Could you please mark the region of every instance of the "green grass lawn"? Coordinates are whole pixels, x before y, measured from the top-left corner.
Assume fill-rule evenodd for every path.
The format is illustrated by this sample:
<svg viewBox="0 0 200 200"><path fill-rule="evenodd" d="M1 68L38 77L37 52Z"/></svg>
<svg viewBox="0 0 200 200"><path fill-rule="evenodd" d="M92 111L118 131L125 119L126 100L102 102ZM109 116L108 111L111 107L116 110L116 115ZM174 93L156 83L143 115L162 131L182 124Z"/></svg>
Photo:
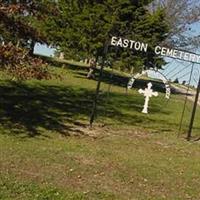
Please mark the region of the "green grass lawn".
<svg viewBox="0 0 200 200"><path fill-rule="evenodd" d="M6 76L1 74L0 91L0 199L5 200L19 199L24 200L38 200L97 199L122 199L126 200L131 199L196 199L200 199L200 146L197 140L200 136L199 107L193 133L194 137L191 142L187 142L184 138L186 134L192 107L192 103L188 102L180 137L177 136L184 98L184 96L172 95L171 100L167 103L164 98L164 93L159 92L159 97L150 99L150 114L146 115L140 113L145 99L138 93L138 89L132 90L127 93L124 87L126 83L126 77L120 77L118 73L110 80L113 75L106 71L101 89L97 117L93 129L89 129L88 124L96 85L96 81L86 79L87 66L68 66L64 69L52 67L53 73L61 74L63 78L44 81L30 81L20 82L10 81ZM140 84L135 87L145 87ZM108 83L112 84L110 89Z"/></svg>

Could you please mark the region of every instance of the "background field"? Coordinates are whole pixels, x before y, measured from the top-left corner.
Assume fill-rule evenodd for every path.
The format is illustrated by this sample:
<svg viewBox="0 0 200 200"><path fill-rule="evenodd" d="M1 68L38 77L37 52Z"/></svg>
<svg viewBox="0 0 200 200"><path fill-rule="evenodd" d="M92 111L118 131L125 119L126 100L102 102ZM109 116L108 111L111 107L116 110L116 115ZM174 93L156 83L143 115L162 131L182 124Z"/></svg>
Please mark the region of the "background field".
<svg viewBox="0 0 200 200"><path fill-rule="evenodd" d="M50 69L58 76L52 80L40 81L35 80L22 82L15 82L1 72L0 95L0 199L137 199L200 199L199 189L200 185L200 164L199 160L200 154L200 148L198 140L200 136L200 120L198 107L192 141L188 142L184 139L188 128L189 119L191 114L192 102L187 103L183 126L179 138L177 137L184 99L183 95L173 94L169 102L164 99L164 92L161 86L154 84L154 89L159 90L159 97L150 99L150 114L146 115L141 113L144 97L138 93L137 89L146 87L146 81L138 81L133 90L126 92L125 87L128 78L110 70L105 71L99 99L98 114L93 129L89 129L88 124L96 85L96 81L86 79L87 66L83 65L79 66L66 64L61 69L56 61Z"/></svg>

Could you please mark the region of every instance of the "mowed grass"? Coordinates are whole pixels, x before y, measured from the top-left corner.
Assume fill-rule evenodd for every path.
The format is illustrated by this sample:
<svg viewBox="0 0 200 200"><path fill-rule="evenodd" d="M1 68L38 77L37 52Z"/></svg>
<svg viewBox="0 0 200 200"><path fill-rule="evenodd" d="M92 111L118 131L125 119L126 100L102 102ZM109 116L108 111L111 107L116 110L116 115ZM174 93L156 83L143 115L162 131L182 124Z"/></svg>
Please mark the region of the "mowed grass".
<svg viewBox="0 0 200 200"><path fill-rule="evenodd" d="M0 199L20 199L24 200L35 199L41 200L46 199L112 199L181 199L200 199L200 145L198 141L200 127L199 122L199 109L198 107L192 141L188 142L184 138L186 134L192 106L191 102L188 102L181 132L180 137L177 137L184 98L183 96L173 95L170 101L166 103L163 92L159 92L159 97L153 97L150 101L150 114L146 115L141 113L144 97L138 93L137 89L127 92L122 86L126 85L125 79L118 76L113 77L111 89L109 84L111 75L107 71L102 84L100 95L97 118L92 129L87 128L97 81L85 79L86 71L85 67L68 66L64 69L53 68L54 73L61 74L63 78L44 81L34 81L16 82L8 80L3 75L0 85L1 94L0 101Z"/></svg>

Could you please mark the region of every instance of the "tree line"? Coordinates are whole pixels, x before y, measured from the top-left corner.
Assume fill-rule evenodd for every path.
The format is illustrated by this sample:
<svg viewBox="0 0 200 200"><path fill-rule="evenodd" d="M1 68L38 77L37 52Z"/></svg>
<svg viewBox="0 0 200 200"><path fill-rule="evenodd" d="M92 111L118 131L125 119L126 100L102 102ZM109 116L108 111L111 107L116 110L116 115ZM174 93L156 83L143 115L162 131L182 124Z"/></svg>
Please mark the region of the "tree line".
<svg viewBox="0 0 200 200"><path fill-rule="evenodd" d="M186 27L187 22L191 24L197 21L197 14L194 12L195 4L186 5L186 1L183 6L190 6L193 14L189 13L186 21L181 21L181 16L185 16L188 14L182 11L171 1L172 6L169 13L170 4L170 0L165 1L165 5L162 1L148 0L97 0L93 1L89 0L43 0L39 1L33 0L12 0L8 1L1 0L0 5L0 60L2 68L8 68L10 72L23 78L35 76L33 74L37 74L35 78L48 77L46 70L40 67L44 64L40 59L33 58L33 50L36 43L46 44L56 48L58 52L63 52L66 59L71 59L82 60L86 58L93 58L100 63L102 57L105 44L112 36L117 36L127 38L131 38L148 43L150 47L150 51L146 54L139 52L129 51L118 48L111 48L107 57L109 63L116 68L127 71L137 71L144 67L155 67L160 68L165 62L161 57L154 55L153 46L166 42L171 45L179 42L180 46L187 43L182 34L186 31ZM180 14L178 19L171 21L172 15L172 9ZM38 74L37 70L42 72Z"/></svg>

